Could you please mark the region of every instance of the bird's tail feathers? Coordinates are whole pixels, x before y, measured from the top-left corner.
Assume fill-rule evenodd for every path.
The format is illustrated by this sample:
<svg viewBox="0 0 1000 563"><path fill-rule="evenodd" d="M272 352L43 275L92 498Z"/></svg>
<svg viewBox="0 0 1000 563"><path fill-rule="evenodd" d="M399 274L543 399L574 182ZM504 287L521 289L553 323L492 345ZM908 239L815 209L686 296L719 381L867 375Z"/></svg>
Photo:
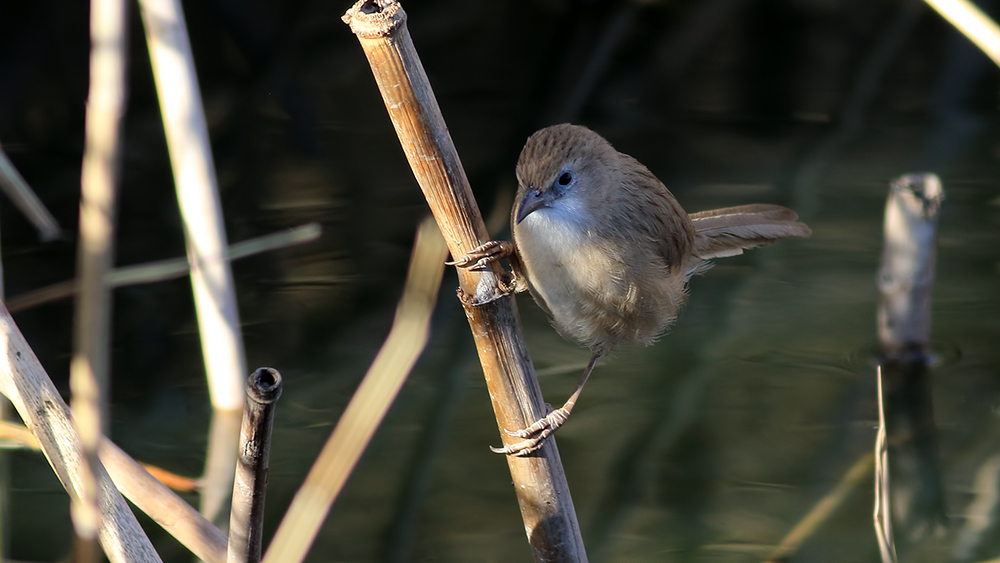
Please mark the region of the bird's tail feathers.
<svg viewBox="0 0 1000 563"><path fill-rule="evenodd" d="M745 249L770 245L780 239L790 237L808 237L811 233L810 227L797 221L798 215L788 208L771 204L752 204L695 213L689 215L696 232L694 254L702 260L738 255Z"/></svg>

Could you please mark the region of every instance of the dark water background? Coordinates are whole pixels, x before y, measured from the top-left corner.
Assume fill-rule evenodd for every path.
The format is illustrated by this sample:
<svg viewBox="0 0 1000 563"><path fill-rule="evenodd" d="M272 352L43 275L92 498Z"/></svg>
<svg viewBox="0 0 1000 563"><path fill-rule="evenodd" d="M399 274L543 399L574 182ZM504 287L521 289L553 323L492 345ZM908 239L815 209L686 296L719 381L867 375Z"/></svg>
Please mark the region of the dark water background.
<svg viewBox="0 0 1000 563"><path fill-rule="evenodd" d="M484 213L508 210L515 160L526 136L541 126L569 120L589 126L652 168L689 211L756 202L782 203L798 210L815 235L723 261L692 283L692 295L675 328L651 349L624 349L598 367L568 425L557 436L591 561L760 561L873 444L875 433L875 273L880 255L882 210L890 178L907 171L936 171L946 185L933 309L936 362L920 388L933 399L943 505L900 477L898 544L903 561L976 561L1000 556L994 492L1000 484L1000 90L997 67L918 2L879 0L755 0L439 2L405 2L412 34ZM348 2L208 0L184 3L216 160L230 242L317 220L325 228L321 241L234 262L249 367L276 366L286 379L274 433L265 533L268 538L389 329L417 222L428 212L391 128L361 49L340 18ZM500 441L451 272L444 281L430 344L326 522L309 561L530 561L506 462L486 449ZM88 66L87 3L41 0L0 3L0 143L67 232L65 240L44 245L7 201L0 202L5 282L9 297L72 277ZM115 291L112 438L136 458L188 476L201 473L210 415L189 283L184 279ZM128 265L185 254L180 221L141 24L131 13L130 100L124 126L117 264ZM20 451L12 455L13 559L51 562L66 557L71 537L67 498L40 455ZM868 477L794 555L793 561L877 562ZM589 353L559 338L528 297L521 297L520 308L545 397L558 404L569 394ZM66 391L73 305L67 300L14 315L57 386ZM190 561L182 548L151 525L153 539L166 561Z"/></svg>

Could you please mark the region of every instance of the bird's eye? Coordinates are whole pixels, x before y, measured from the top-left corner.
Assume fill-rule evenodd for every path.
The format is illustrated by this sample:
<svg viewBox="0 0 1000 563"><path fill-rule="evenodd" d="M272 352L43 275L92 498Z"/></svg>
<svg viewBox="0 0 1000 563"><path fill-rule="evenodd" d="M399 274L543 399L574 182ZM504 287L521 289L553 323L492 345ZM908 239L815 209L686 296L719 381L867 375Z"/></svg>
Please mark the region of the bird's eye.
<svg viewBox="0 0 1000 563"><path fill-rule="evenodd" d="M559 177L557 181L560 186L566 186L570 184L573 178L571 172L563 172Z"/></svg>

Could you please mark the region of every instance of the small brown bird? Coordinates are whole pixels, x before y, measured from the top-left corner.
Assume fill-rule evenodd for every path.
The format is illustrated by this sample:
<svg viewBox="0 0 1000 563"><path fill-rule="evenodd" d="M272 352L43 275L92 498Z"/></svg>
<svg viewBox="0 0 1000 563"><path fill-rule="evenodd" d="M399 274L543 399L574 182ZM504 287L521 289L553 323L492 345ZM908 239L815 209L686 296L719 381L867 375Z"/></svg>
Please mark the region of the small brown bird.
<svg viewBox="0 0 1000 563"><path fill-rule="evenodd" d="M451 263L463 267L481 268L491 261L507 257L514 273L514 291L528 290L562 336L590 348L592 356L577 388L565 404L525 429L507 433L525 440L493 451L522 457L538 449L567 419L597 361L620 344L651 344L672 323L685 299L687 279L710 268L710 259L741 254L743 249L768 245L784 237L808 237L811 233L792 210L777 205L757 204L687 214L664 184L636 159L615 150L602 136L582 126L563 124L545 128L530 136L520 155L516 170L519 186L511 222L514 243L493 240Z"/></svg>

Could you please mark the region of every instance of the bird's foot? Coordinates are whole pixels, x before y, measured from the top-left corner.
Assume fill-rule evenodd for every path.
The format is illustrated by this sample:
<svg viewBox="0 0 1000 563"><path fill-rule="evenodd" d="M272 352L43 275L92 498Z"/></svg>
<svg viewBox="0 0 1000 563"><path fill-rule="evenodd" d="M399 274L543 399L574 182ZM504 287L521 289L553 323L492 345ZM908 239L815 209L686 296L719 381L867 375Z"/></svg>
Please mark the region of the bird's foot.
<svg viewBox="0 0 1000 563"><path fill-rule="evenodd" d="M509 258L515 251L515 247L511 241L488 241L455 260L445 263L449 265L476 270L482 270L487 268L488 264L503 258Z"/></svg>
<svg viewBox="0 0 1000 563"><path fill-rule="evenodd" d="M546 438L563 425L569 417L569 410L564 407L550 411L548 415L540 419L527 428L516 431L504 430L508 435L513 437L522 438L522 441L499 448L490 447L494 453L524 457L538 450L544 445Z"/></svg>

